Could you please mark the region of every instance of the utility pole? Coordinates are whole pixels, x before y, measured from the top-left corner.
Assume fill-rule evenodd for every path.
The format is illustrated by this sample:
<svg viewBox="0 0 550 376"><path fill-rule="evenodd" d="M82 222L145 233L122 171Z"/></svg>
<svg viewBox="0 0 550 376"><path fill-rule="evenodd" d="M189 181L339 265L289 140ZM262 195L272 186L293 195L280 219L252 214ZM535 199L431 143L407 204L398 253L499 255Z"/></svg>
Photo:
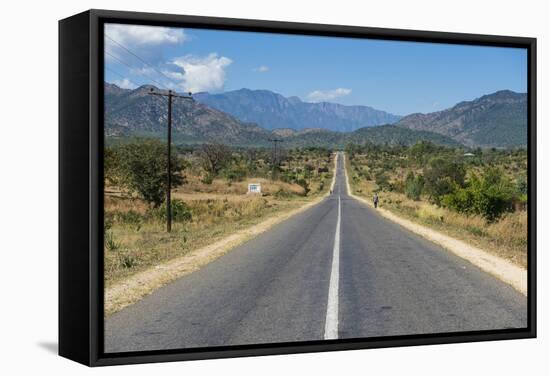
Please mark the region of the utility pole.
<svg viewBox="0 0 550 376"><path fill-rule="evenodd" d="M279 157L278 153L277 144L283 142L283 140L281 139L269 139L267 140L273 144L272 149L272 156L273 164L278 166L279 161Z"/></svg>
<svg viewBox="0 0 550 376"><path fill-rule="evenodd" d="M149 94L168 98L168 113L167 136L167 175L166 198L166 206L167 210L166 215L167 219L166 228L167 232L171 232L172 217L171 204L171 154L172 132L172 98L180 98L187 99L193 101L195 100L191 96L191 91L188 96L182 96L171 90L168 90L168 93L156 93L153 88L151 88Z"/></svg>
<svg viewBox="0 0 550 376"><path fill-rule="evenodd" d="M273 144L272 151L272 164L273 162L272 171L272 180L276 170L279 166L279 157L278 153L277 144L283 142L283 140L281 139L269 139L267 140Z"/></svg>

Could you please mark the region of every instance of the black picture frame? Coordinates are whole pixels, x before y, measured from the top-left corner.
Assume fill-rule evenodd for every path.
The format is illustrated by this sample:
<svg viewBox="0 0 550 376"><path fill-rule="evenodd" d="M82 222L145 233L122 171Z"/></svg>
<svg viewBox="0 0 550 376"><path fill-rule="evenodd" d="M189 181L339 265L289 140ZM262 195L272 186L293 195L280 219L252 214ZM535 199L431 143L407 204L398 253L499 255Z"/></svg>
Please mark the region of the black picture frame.
<svg viewBox="0 0 550 376"><path fill-rule="evenodd" d="M536 82L536 38L468 34L269 21L99 10L90 10L59 21L59 300L59 355L90 366L249 356L375 348L528 338L536 338ZM524 329L507 329L487 331L386 337L363 339L347 339L175 350L166 350L105 354L103 350L103 224L103 190L102 161L103 139L103 24L106 22L187 27L307 35L338 36L342 37L487 46L518 47L527 49L528 61L528 164L529 199L528 206L528 326Z"/></svg>

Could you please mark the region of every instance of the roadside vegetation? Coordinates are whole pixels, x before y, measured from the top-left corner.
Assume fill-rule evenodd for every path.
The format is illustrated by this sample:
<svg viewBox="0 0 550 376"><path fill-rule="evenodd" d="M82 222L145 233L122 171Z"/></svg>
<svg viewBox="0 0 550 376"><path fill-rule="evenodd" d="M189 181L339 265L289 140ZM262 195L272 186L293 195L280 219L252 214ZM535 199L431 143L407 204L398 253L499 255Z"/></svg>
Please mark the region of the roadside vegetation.
<svg viewBox="0 0 550 376"><path fill-rule="evenodd" d="M508 150L486 149L466 150L462 148L446 147L423 141L411 146L395 145L391 146L367 144L362 145L348 144L346 148L350 184L355 194L371 199L375 192L379 194L380 206L416 222L429 226L507 259L526 268L527 258L527 153L525 149L512 149Z"/></svg>
<svg viewBox="0 0 550 376"><path fill-rule="evenodd" d="M166 144L156 139L148 138L137 138L123 144L109 146L105 149L104 160L104 267L106 287L139 271L159 265L163 262L212 243L239 230L260 222L271 216L297 208L328 191L332 179L333 167L333 156L327 148L309 148L286 150L280 148L275 152L269 148L234 148L218 143L173 148L172 161L172 233L166 233ZM249 183L261 183L262 194L247 194Z"/></svg>

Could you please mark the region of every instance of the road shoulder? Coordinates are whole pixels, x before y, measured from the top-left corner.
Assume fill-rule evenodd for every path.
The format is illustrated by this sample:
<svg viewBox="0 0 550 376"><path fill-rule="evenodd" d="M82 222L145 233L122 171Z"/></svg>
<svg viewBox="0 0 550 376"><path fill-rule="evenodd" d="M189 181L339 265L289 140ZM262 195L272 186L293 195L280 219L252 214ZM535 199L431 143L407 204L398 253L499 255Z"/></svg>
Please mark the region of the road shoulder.
<svg viewBox="0 0 550 376"><path fill-rule="evenodd" d="M381 208L375 209L380 215L414 233L448 250L508 284L524 295L527 295L527 270L516 265L507 260L493 255L481 249L427 227L421 225L400 217L385 209ZM348 195L357 200L372 208L373 206L371 202L361 197L354 195L350 187L346 162L344 162L345 177Z"/></svg>
<svg viewBox="0 0 550 376"><path fill-rule="evenodd" d="M177 279L196 271L247 241L267 231L276 225L318 204L330 194L326 194L295 209L271 217L260 223L239 231L210 245L192 251L184 255L133 275L105 289L104 294L104 316L106 317L124 308L137 302L161 287ZM334 171L330 191L334 189L336 176L337 158L337 153L334 159Z"/></svg>

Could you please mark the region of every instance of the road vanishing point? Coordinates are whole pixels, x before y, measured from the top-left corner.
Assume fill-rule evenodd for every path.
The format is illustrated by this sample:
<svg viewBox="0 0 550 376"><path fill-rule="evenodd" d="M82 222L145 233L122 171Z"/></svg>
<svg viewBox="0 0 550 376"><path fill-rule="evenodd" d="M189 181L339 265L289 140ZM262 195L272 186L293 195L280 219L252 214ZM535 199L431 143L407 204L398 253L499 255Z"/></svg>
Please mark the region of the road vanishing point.
<svg viewBox="0 0 550 376"><path fill-rule="evenodd" d="M527 298L509 286L470 263L384 218L373 209L349 196L346 187L343 154L337 156L336 178L333 193L314 206L290 218L212 262L201 269L163 287L133 305L113 314L105 320L104 349L108 353L119 352L304 341L347 338L368 338L384 336L441 333L527 327Z"/></svg>

